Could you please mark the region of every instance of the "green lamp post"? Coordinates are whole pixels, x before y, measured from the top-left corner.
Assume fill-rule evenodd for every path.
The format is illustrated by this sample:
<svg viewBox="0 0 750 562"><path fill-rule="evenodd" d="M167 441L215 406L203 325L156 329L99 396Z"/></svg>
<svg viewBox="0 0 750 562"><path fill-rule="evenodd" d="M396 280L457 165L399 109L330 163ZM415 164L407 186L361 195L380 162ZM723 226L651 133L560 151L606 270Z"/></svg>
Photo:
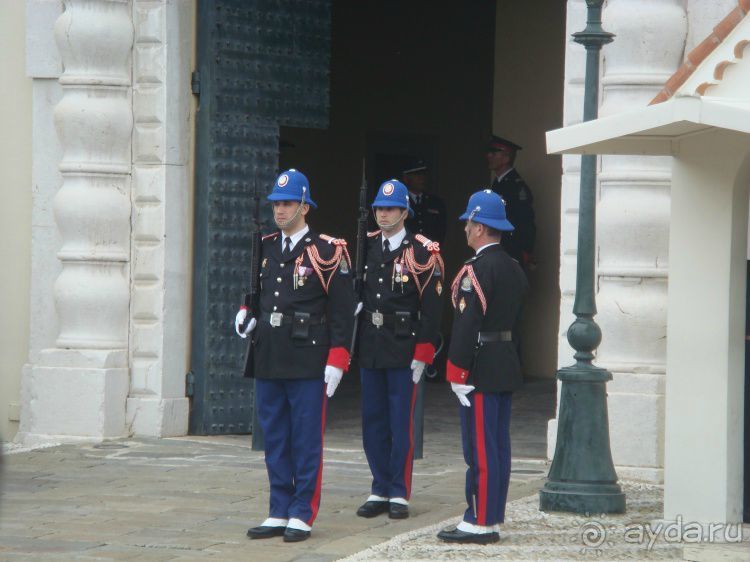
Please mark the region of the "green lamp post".
<svg viewBox="0 0 750 562"><path fill-rule="evenodd" d="M619 486L611 455L608 422L606 384L613 377L608 371L592 364L595 350L601 342L601 330L592 317L596 314L595 291L595 223L596 201L596 155L583 155L581 166L576 291L573 311L577 318L568 329L567 336L569 343L575 350L575 364L557 371L557 379L561 382L556 449L546 483L540 493L540 510L545 511L558 511L580 513L621 513L625 511L625 496ZM602 0L586 0L588 13L586 29L573 35L575 41L586 48L586 65L583 121L597 118L598 109L599 56L603 45L611 42L614 36L604 31L601 25Z"/></svg>

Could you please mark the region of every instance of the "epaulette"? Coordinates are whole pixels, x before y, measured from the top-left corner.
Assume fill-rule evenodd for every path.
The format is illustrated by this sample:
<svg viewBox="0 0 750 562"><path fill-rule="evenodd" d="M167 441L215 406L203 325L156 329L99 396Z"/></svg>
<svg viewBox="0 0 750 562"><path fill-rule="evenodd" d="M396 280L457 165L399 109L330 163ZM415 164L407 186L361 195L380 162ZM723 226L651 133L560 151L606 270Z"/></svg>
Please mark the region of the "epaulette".
<svg viewBox="0 0 750 562"><path fill-rule="evenodd" d="M337 246L347 246L346 240L342 238L337 238L324 234L319 234L319 237L330 244Z"/></svg>
<svg viewBox="0 0 750 562"><path fill-rule="evenodd" d="M377 236L381 234L381 230L375 230L377 231L368 232L367 234L368 238L372 238Z"/></svg>
<svg viewBox="0 0 750 562"><path fill-rule="evenodd" d="M418 260L415 251L416 246L412 245L406 248L403 253L403 259L408 269L413 272L415 285L421 298L425 288L430 281L431 276L441 277L444 271L444 264L439 252L439 245L420 234L415 234L414 239L421 244L429 253L423 263Z"/></svg>
<svg viewBox="0 0 750 562"><path fill-rule="evenodd" d="M452 284L451 291L451 299L454 310L457 306L459 289L466 291L475 291L481 305L483 314L486 314L487 306L487 302L483 291L478 281L472 265L465 265L457 274Z"/></svg>
<svg viewBox="0 0 750 562"><path fill-rule="evenodd" d="M440 251L439 244L440 243L432 241L423 235L421 234L416 234L415 239L419 242L429 251L435 253Z"/></svg>
<svg viewBox="0 0 750 562"><path fill-rule="evenodd" d="M347 244L345 240L336 238L323 234L318 234L320 239L335 247L333 255L327 259L323 258L318 251L317 247L313 244L306 247L305 251L315 272L320 280L325 292L327 293L332 279L335 272L339 270L343 273L348 273L351 268L351 261L347 249Z"/></svg>
<svg viewBox="0 0 750 562"><path fill-rule="evenodd" d="M263 236L262 235L262 240L271 239L278 236L280 233L281 232L277 231L270 234Z"/></svg>

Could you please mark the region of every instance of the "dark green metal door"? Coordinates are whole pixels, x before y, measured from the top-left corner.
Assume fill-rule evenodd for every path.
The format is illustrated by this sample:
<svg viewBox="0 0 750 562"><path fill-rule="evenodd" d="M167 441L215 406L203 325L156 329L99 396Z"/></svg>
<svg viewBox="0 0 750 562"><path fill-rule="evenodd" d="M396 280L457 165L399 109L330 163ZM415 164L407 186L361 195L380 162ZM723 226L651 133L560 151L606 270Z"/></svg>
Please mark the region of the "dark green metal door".
<svg viewBox="0 0 750 562"><path fill-rule="evenodd" d="M328 126L331 0L198 0L198 66L193 77L193 91L199 98L196 126L194 253L191 371L188 375L188 393L192 400L190 434L248 433L252 431L252 380L241 377L246 343L234 334L233 317L248 286L253 184L257 182L262 199L277 174L280 126L324 128Z"/></svg>

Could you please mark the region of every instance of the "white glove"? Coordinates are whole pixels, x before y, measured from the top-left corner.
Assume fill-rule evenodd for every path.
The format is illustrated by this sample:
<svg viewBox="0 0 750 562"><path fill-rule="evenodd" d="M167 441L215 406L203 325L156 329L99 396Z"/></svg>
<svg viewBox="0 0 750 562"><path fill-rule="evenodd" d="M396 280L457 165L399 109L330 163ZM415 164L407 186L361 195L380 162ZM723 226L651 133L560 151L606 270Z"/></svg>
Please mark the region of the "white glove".
<svg viewBox="0 0 750 562"><path fill-rule="evenodd" d="M463 406L467 407L471 407L471 404L467 396L470 393L475 390L475 386L459 384L451 382L451 386L452 390L456 395L459 401Z"/></svg>
<svg viewBox="0 0 750 562"><path fill-rule="evenodd" d="M243 308L239 310L236 316L235 321L235 328L236 332L240 337L245 338L251 333L256 326L257 322L255 318L251 318L247 326L243 332L240 328L246 319L248 314L247 310Z"/></svg>
<svg viewBox="0 0 750 562"><path fill-rule="evenodd" d="M424 370L426 366L426 363L418 360L413 360L411 364L412 376L413 383L417 385L420 381Z"/></svg>
<svg viewBox="0 0 750 562"><path fill-rule="evenodd" d="M361 302L359 302L354 313L355 318L362 310L363 308L363 303Z"/></svg>
<svg viewBox="0 0 750 562"><path fill-rule="evenodd" d="M326 393L329 398L333 396L335 391L341 380L343 375L343 370L337 367L330 365L326 365L324 373L324 378L326 385Z"/></svg>

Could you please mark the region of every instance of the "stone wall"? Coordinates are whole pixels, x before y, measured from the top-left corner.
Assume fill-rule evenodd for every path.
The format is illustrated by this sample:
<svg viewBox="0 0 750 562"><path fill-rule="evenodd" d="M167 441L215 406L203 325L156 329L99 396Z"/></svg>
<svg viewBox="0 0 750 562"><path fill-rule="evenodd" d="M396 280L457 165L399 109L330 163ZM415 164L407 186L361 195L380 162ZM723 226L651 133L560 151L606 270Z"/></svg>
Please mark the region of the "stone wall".
<svg viewBox="0 0 750 562"><path fill-rule="evenodd" d="M608 386L612 456L620 476L659 481L663 480L664 434L664 397L666 366L666 327L671 157L606 156L600 159L597 228L597 320L604 332L596 363L612 371L614 379ZM681 63L686 53L709 34L712 28L737 4L733 1L710 2L702 0L608 0L604 12L604 29L616 35L614 42L603 47L600 97L600 117L646 106ZM564 156L563 165L560 287L562 293L559 366L572 364L572 351L566 340L566 331L573 319L572 308L574 293L580 156ZM565 126L581 121L584 68L584 48L569 42L566 64L565 97ZM581 0L568 1L568 33L579 31L585 26L585 3ZM558 424L552 419L548 430L548 455L553 455Z"/></svg>

